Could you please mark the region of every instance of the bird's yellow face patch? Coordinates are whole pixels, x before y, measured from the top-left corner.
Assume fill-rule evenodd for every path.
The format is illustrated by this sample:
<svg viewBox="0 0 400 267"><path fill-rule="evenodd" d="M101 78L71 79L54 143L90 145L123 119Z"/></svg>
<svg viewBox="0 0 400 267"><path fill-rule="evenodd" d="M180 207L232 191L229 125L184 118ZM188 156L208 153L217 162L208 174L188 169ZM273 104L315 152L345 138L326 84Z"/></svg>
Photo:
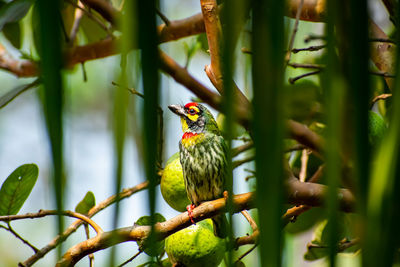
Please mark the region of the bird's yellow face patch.
<svg viewBox="0 0 400 267"><path fill-rule="evenodd" d="M198 114L200 111L198 107L194 105L190 105L192 106L187 107L187 116L190 120L194 121L198 121L197 120L199 116Z"/></svg>

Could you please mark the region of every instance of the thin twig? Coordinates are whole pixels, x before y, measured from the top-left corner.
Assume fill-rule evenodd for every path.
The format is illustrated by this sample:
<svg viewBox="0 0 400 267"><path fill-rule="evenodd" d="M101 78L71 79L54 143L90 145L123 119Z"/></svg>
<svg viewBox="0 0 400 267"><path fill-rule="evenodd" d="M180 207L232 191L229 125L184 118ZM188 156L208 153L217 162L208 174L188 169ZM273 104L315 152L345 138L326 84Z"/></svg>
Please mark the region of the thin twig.
<svg viewBox="0 0 400 267"><path fill-rule="evenodd" d="M62 242L67 239L67 237L77 230L83 223L81 220L77 220L70 225L62 234L57 236L45 246L21 264L23 266L31 266L41 258L56 247ZM128 189L123 189L122 192L117 195L110 196L110 197L99 203L95 207L91 208L87 215L89 217L93 216L117 201L117 199L120 201L125 198L127 198L134 194L143 190L148 187L148 180Z"/></svg>
<svg viewBox="0 0 400 267"><path fill-rule="evenodd" d="M326 45L318 45L316 46L311 46L304 48L298 48L292 49L292 53L296 53L295 54L299 52L306 51L318 51L326 47Z"/></svg>
<svg viewBox="0 0 400 267"><path fill-rule="evenodd" d="M238 258L236 262L238 262L243 259L243 258L249 254L256 248L258 244L255 244L255 245L251 247L251 248Z"/></svg>
<svg viewBox="0 0 400 267"><path fill-rule="evenodd" d="M323 69L326 67L323 65L318 64L304 63L288 63L289 66L294 68L298 68L315 69Z"/></svg>
<svg viewBox="0 0 400 267"><path fill-rule="evenodd" d="M11 221L24 219L31 218L29 219L38 218L54 215L63 215L65 216L77 218L89 224L95 230L97 234L104 232L99 225L92 220L88 217L82 214L72 211L69 210L60 212L56 210L39 210L39 212L35 213L29 213L18 215L8 215L0 216L0 221Z"/></svg>
<svg viewBox="0 0 400 267"><path fill-rule="evenodd" d="M285 57L286 64L285 68L289 62L291 58L291 52L293 48L296 34L298 30L298 26L301 13L304 2L304 0L300 0L300 3L297 10L295 23L293 29L289 43L289 45L288 50Z"/></svg>
<svg viewBox="0 0 400 267"><path fill-rule="evenodd" d="M250 142L246 143L240 146L233 148L231 154L232 152L232 157L234 157L245 151L246 151L252 148L254 144L252 143L254 142Z"/></svg>
<svg viewBox="0 0 400 267"><path fill-rule="evenodd" d="M236 168L243 164L254 160L255 158L255 156L253 155L248 157L247 157L243 159L234 161L232 163L233 168Z"/></svg>
<svg viewBox="0 0 400 267"><path fill-rule="evenodd" d="M321 72L321 70L317 70L317 71L310 72L294 77L288 79L288 81L292 84L293 84L298 80L303 78L306 77L317 74Z"/></svg>
<svg viewBox="0 0 400 267"><path fill-rule="evenodd" d="M102 28L111 36L112 36L112 31L105 25L104 25L102 21L90 12L81 6L82 5L80 1L79 0L79 4L77 4L70 0L67 0L67 2L76 8L79 9L85 13L88 17L89 18L99 25Z"/></svg>
<svg viewBox="0 0 400 267"><path fill-rule="evenodd" d="M370 37L369 42L378 42L391 43L395 44L396 43L395 40L384 38L371 38Z"/></svg>
<svg viewBox="0 0 400 267"><path fill-rule="evenodd" d="M8 226L8 227L1 225L0 224L0 228L2 228L8 231L12 234L18 239L28 246L36 253L38 250L38 248L37 248L28 241L22 237L16 232L14 231L9 222L7 222Z"/></svg>
<svg viewBox="0 0 400 267"><path fill-rule="evenodd" d="M92 253L88 255L89 261L89 265L90 267L94 267L94 254ZM90 234L88 224L85 224L84 227L85 232L87 240L88 239L90 239Z"/></svg>
<svg viewBox="0 0 400 267"><path fill-rule="evenodd" d="M307 147L301 144L295 144L297 145L293 145L293 146L288 148L284 150L285 153L289 153L295 151L302 150L306 148Z"/></svg>
<svg viewBox="0 0 400 267"><path fill-rule="evenodd" d="M167 26L171 25L170 24L170 20L157 8L156 7L156 12L157 14L165 24Z"/></svg>
<svg viewBox="0 0 400 267"><path fill-rule="evenodd" d="M127 264L132 261L144 251L139 250L137 253L127 260L121 264L117 266L120 267L125 266Z"/></svg>
<svg viewBox="0 0 400 267"><path fill-rule="evenodd" d="M373 75L381 76L387 78L394 78L397 77L393 74L387 73L389 72L375 71L370 71L369 73Z"/></svg>
<svg viewBox="0 0 400 267"><path fill-rule="evenodd" d="M125 87L125 89L126 89L133 94L136 95L141 96L139 97L144 98L144 95L133 88ZM119 87L123 87L121 85L113 81L112 80L112 85Z"/></svg>
<svg viewBox="0 0 400 267"><path fill-rule="evenodd" d="M311 41L318 40L324 40L325 42L326 38L325 36L317 35L309 35L305 37L304 42L307 43Z"/></svg>
<svg viewBox="0 0 400 267"><path fill-rule="evenodd" d="M251 54L252 56L253 53L249 48L243 47L242 46L241 51L246 54Z"/></svg>
<svg viewBox="0 0 400 267"><path fill-rule="evenodd" d="M377 96L376 96L372 99L371 104L371 108L377 101L381 100L384 100L388 98L392 97L392 94L382 94Z"/></svg>
<svg viewBox="0 0 400 267"><path fill-rule="evenodd" d="M71 29L69 40L69 42L72 46L74 42L78 31L79 29L80 22L84 14L84 12L82 9L78 8L76 8L75 13L75 17L72 28ZM82 3L79 0L76 5L82 8L84 7ZM76 3L71 3L71 2L69 3L74 4Z"/></svg>
<svg viewBox="0 0 400 267"><path fill-rule="evenodd" d="M308 149L304 149L302 150L301 161L301 167L299 175L299 179L301 182L305 182L307 174L307 170L308 162L310 151Z"/></svg>
<svg viewBox="0 0 400 267"><path fill-rule="evenodd" d="M258 230L258 227L255 221L252 217L247 210L243 210L242 212L241 210L241 213L246 219L249 223L253 231L253 232Z"/></svg>

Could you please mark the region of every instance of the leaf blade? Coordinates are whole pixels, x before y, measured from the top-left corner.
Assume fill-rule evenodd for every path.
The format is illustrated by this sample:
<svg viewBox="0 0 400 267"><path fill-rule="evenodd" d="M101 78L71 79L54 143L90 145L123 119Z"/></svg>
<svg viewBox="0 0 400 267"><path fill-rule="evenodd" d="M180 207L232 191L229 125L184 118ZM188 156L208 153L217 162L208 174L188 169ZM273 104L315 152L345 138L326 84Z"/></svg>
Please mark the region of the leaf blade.
<svg viewBox="0 0 400 267"><path fill-rule="evenodd" d="M0 215L13 215L18 213L21 208L31 192L37 180L39 170L36 164L24 164L19 167L11 173L2 185L0 192Z"/></svg>

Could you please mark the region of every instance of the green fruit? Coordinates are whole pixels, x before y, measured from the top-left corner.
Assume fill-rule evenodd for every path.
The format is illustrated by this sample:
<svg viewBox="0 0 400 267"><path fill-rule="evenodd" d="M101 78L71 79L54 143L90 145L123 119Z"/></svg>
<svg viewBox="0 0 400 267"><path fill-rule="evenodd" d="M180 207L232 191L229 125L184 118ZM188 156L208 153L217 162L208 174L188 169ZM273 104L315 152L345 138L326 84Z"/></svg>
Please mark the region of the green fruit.
<svg viewBox="0 0 400 267"><path fill-rule="evenodd" d="M384 119L378 114L372 111L369 111L368 121L369 127L368 136L369 142L372 147L373 148L380 144L381 140L382 140L387 128Z"/></svg>
<svg viewBox="0 0 400 267"><path fill-rule="evenodd" d="M177 152L168 160L163 172L161 179L160 186L162 195L164 199L170 206L176 210L181 212L186 211L186 207L191 203L187 196L183 175L183 172L179 156L179 152Z"/></svg>
<svg viewBox="0 0 400 267"><path fill-rule="evenodd" d="M164 253L164 251L165 241L163 240L151 245L149 245L146 239L145 240L139 241L137 242L140 249L144 251L147 255L154 257L158 256ZM135 223L135 225L143 226L144 225L151 225L151 217L149 216L141 216ZM166 221L166 220L163 215L159 214L160 213L156 213L154 214L155 218L155 222L162 222Z"/></svg>
<svg viewBox="0 0 400 267"><path fill-rule="evenodd" d="M202 267L206 266L211 267L218 266L224 257L225 249L225 242L223 239L219 238L214 235L213 225L211 219L207 219L179 231L165 239L165 249L171 262L174 264L179 263L186 266L197 267Z"/></svg>

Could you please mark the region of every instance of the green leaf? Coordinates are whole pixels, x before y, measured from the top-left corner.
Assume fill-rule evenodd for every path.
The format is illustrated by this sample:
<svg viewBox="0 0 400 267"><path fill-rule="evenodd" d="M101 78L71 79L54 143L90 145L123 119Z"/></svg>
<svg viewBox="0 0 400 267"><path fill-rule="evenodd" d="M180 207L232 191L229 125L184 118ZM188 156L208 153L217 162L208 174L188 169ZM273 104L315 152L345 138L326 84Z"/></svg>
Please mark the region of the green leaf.
<svg viewBox="0 0 400 267"><path fill-rule="evenodd" d="M8 3L7 3L0 8L0 31L4 29L3 28L6 24L19 21L21 19L26 15L34 1L35 0L15 0Z"/></svg>
<svg viewBox="0 0 400 267"><path fill-rule="evenodd" d="M81 27L89 43L95 42L100 40L106 38L108 35L107 31L103 28L96 22L94 21L90 18L85 15L81 18L80 24L80 28ZM102 19L98 19L103 22L104 22L105 25L107 23Z"/></svg>
<svg viewBox="0 0 400 267"><path fill-rule="evenodd" d="M13 22L5 25L3 29L3 33L5 36L15 48L20 49L21 47L21 28L19 22Z"/></svg>
<svg viewBox="0 0 400 267"><path fill-rule="evenodd" d="M145 240L139 241L137 243L140 249L142 250L148 255L153 257L161 255L164 253L165 242L164 240L160 241L155 244L149 244L147 243L145 238ZM151 216L142 216L142 217L138 219L135 223L135 225L141 226L146 225L151 225ZM165 217L158 213L154 213L154 218L156 222L162 222L166 221Z"/></svg>
<svg viewBox="0 0 400 267"><path fill-rule="evenodd" d="M36 86L41 82L39 81L41 80L37 79L35 81L29 84L17 86L17 87L11 90L2 96L0 98L0 108L2 108L8 104L10 102L16 97L27 90Z"/></svg>
<svg viewBox="0 0 400 267"><path fill-rule="evenodd" d="M89 211L92 207L94 207L96 202L95 199L93 192L89 191L88 191L85 196L77 205L75 209L76 212L87 215Z"/></svg>
<svg viewBox="0 0 400 267"><path fill-rule="evenodd" d="M0 215L16 215L28 197L36 182L38 175L38 167L34 164L26 164L19 167L13 172L11 173L2 185L0 192Z"/></svg>
<svg viewBox="0 0 400 267"><path fill-rule="evenodd" d="M295 234L303 232L308 230L318 222L322 220L325 216L324 216L325 211L321 208L315 207L308 211L307 211L299 216L294 222L289 222L285 228L285 229L288 233Z"/></svg>

